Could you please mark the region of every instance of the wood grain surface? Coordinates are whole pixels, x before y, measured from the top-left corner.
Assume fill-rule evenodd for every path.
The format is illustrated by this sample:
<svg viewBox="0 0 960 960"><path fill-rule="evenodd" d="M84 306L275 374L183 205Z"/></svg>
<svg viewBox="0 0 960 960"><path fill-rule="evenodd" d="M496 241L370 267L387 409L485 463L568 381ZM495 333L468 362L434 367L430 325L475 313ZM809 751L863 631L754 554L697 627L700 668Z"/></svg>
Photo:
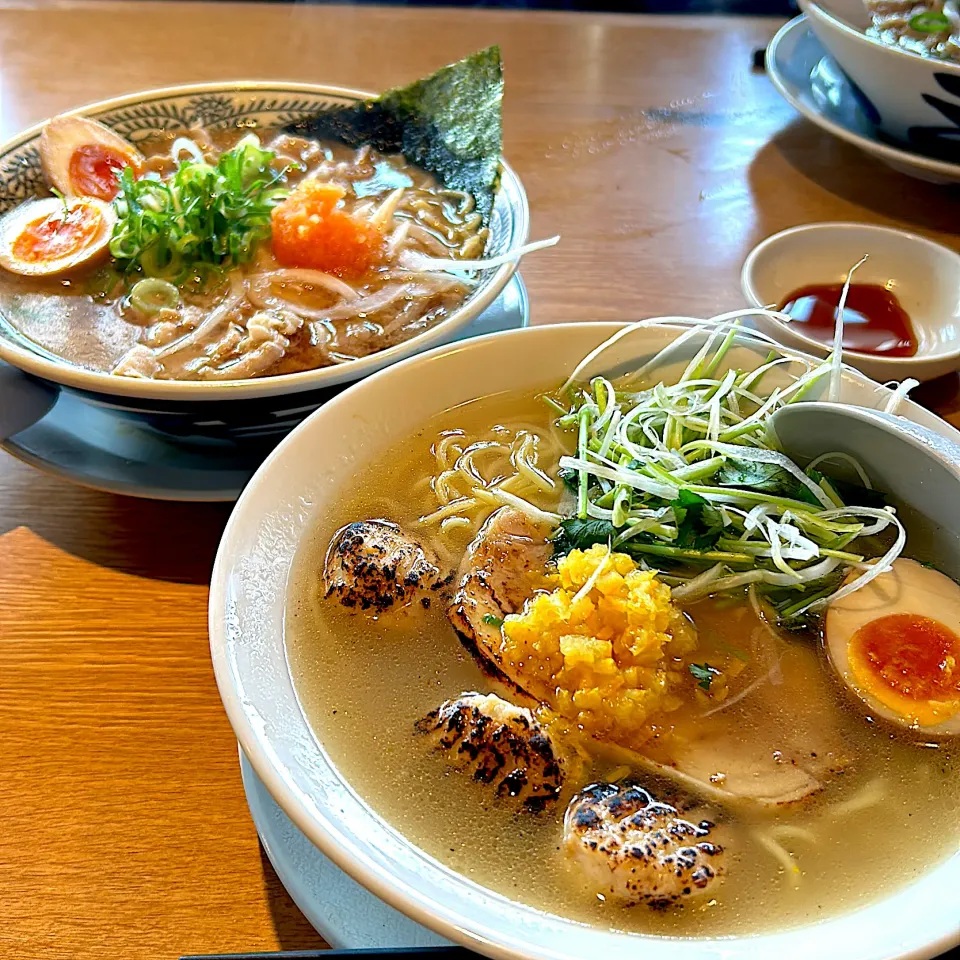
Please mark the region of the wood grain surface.
<svg viewBox="0 0 960 960"><path fill-rule="evenodd" d="M500 43L506 65L505 146L529 193L535 236L563 234L557 249L531 257L523 266L536 323L674 313L703 315L740 306L739 266L751 246L770 232L810 220L851 219L904 225L957 247L955 194L907 179L811 127L782 103L764 75L751 69L753 51L772 38L777 21L325 6L138 2L18 4L0 1L0 135L6 137L65 108L146 87L231 78L309 80L375 90L409 80L488 43ZM322 943L285 894L260 849L241 789L235 741L220 706L206 648L206 583L228 507L143 502L85 490L44 475L0 454L0 958L160 958L189 953L311 947ZM960 397L955 377L929 387L926 397L960 424Z"/></svg>

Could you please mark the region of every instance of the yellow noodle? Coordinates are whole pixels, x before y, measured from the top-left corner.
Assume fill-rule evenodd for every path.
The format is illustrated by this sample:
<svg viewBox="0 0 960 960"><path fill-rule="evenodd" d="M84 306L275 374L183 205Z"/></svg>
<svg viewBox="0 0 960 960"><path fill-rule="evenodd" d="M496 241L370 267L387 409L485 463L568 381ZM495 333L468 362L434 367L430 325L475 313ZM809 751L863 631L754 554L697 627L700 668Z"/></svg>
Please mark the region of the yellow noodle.
<svg viewBox="0 0 960 960"><path fill-rule="evenodd" d="M473 493L475 498L497 506L508 505L524 511L536 521L558 523L561 518L558 514L545 511L526 500L497 487L487 488L474 488Z"/></svg>
<svg viewBox="0 0 960 960"><path fill-rule="evenodd" d="M461 516L446 517L440 524L440 529L445 532L451 529L471 526L471 521L469 518Z"/></svg>
<svg viewBox="0 0 960 960"><path fill-rule="evenodd" d="M521 473L517 473L505 479L497 485L499 489L504 490L519 495L531 492L531 486L535 491L536 489Z"/></svg>
<svg viewBox="0 0 960 960"><path fill-rule="evenodd" d="M830 809L831 816L835 818L843 817L852 813L858 813L881 802L886 795L886 781L878 777L865 786L858 794L843 802L833 805Z"/></svg>
<svg viewBox="0 0 960 960"><path fill-rule="evenodd" d="M792 856L785 848L766 832L762 831L756 831L755 836L758 842L781 864L790 883L795 888L799 887L802 880L802 872Z"/></svg>
<svg viewBox="0 0 960 960"><path fill-rule="evenodd" d="M784 840L797 839L814 845L817 841L816 836L811 829L791 824L779 824L770 828L769 833L776 840Z"/></svg>
<svg viewBox="0 0 960 960"><path fill-rule="evenodd" d="M502 451L506 449L505 445L494 441L479 441L466 448L456 462L455 468L460 471L469 482L476 482L485 487L490 485L503 477L486 480L474 462L475 458L482 453L493 451Z"/></svg>
<svg viewBox="0 0 960 960"><path fill-rule="evenodd" d="M537 467L537 438L531 434L526 434L511 459L520 474L527 478L530 482L545 492L552 492L555 488L555 482Z"/></svg>
<svg viewBox="0 0 960 960"><path fill-rule="evenodd" d="M455 470L447 470L435 477L433 484L433 490L438 499L441 504L447 504L463 495L457 488L455 481L459 476L459 472Z"/></svg>
<svg viewBox="0 0 960 960"><path fill-rule="evenodd" d="M434 454L442 470L448 470L451 466L447 452L450 448L454 449L457 457L464 452L462 448L457 442L464 436L462 431L452 431L441 435L434 445Z"/></svg>
<svg viewBox="0 0 960 960"><path fill-rule="evenodd" d="M557 522L557 515L544 510L535 503L539 495L556 493L556 482L538 467L542 439L536 432L523 429L513 431L497 425L490 430L492 437L481 437L468 443L462 430L446 431L438 437L431 448L438 468L430 483L440 509L420 519L425 523L455 519L456 523L441 523L441 532L478 527L495 508L508 504L523 510L538 521ZM552 439L545 446L555 458L559 444ZM483 470L477 460L483 456Z"/></svg>
<svg viewBox="0 0 960 960"><path fill-rule="evenodd" d="M430 524L462 513L466 510L477 505L477 501L472 498L461 498L441 507L432 513L419 518L419 522L425 524Z"/></svg>

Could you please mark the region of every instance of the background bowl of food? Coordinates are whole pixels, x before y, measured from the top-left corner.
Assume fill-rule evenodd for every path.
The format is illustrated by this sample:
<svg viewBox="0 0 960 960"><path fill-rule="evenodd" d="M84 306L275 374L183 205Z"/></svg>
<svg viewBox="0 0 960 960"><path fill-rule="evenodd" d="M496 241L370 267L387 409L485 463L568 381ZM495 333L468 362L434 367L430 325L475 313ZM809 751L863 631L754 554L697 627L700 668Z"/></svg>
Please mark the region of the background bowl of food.
<svg viewBox="0 0 960 960"><path fill-rule="evenodd" d="M495 47L415 84L371 100L359 92L310 84L231 82L156 90L94 104L30 129L0 148L0 357L35 379L179 433L278 432L289 428L339 386L455 336L492 303L513 273L528 231L527 199L516 175L500 160L501 67ZM487 258L471 272L467 262Z"/></svg>
<svg viewBox="0 0 960 960"><path fill-rule="evenodd" d="M885 506L882 493L834 475L850 462L824 460L801 468L778 452L767 431L769 415L796 399L827 398L897 413L939 433L956 435L943 421L849 368L822 362L739 331L727 320L710 326L582 324L535 328L438 349L379 373L327 403L277 447L242 494L224 534L212 579L209 626L218 689L243 750L276 801L316 846L380 898L443 935L491 957L576 960L586 956L738 959L766 955L853 960L930 956L956 943L959 690L917 713L892 691L858 681L863 627L888 614L960 623L960 586L912 559L937 561ZM317 455L338 451L318 473Z"/></svg>
<svg viewBox="0 0 960 960"><path fill-rule="evenodd" d="M919 151L950 160L960 159L956 120L960 99L960 14L954 0L931 0L919 4L908 0L826 0L822 3L798 0L816 36L854 85L867 117L886 135Z"/></svg>

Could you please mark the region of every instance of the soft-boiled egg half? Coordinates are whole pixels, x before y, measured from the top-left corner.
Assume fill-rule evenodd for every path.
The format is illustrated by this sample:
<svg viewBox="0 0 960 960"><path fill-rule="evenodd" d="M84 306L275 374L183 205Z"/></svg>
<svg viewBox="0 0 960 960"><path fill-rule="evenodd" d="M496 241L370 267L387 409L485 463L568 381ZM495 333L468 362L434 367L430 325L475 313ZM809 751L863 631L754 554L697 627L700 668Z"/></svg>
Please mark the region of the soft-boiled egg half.
<svg viewBox="0 0 960 960"><path fill-rule="evenodd" d="M91 266L106 254L117 215L110 205L99 200L86 197L67 200L54 197L42 199L22 204L0 221L0 266L19 275L38 277L52 277Z"/></svg>
<svg viewBox="0 0 960 960"><path fill-rule="evenodd" d="M107 201L112 200L119 191L117 173L125 167L130 167L137 178L143 174L144 157L133 145L102 124L85 118L67 116L53 118L46 124L41 134L39 147L42 167L46 178L50 184L66 196L85 196Z"/></svg>
<svg viewBox="0 0 960 960"><path fill-rule="evenodd" d="M825 621L825 641L830 659L844 682L874 714L908 728L934 736L960 734L960 585L942 574L909 559L897 559L890 568L856 592L828 606Z"/></svg>

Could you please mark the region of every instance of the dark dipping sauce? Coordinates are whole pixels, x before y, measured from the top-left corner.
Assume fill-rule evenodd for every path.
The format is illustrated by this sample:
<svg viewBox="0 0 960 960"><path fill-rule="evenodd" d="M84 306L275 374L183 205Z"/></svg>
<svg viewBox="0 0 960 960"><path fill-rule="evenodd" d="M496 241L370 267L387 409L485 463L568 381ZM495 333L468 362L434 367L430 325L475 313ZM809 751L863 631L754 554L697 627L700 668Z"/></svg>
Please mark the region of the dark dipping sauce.
<svg viewBox="0 0 960 960"><path fill-rule="evenodd" d="M916 354L918 345L908 315L894 294L882 285L852 283L850 287L844 309L843 349L862 353L895 357L911 357ZM843 283L807 285L794 291L783 300L780 310L791 317L792 322L802 325L802 334L827 345L832 345L835 333L835 319L843 288Z"/></svg>

